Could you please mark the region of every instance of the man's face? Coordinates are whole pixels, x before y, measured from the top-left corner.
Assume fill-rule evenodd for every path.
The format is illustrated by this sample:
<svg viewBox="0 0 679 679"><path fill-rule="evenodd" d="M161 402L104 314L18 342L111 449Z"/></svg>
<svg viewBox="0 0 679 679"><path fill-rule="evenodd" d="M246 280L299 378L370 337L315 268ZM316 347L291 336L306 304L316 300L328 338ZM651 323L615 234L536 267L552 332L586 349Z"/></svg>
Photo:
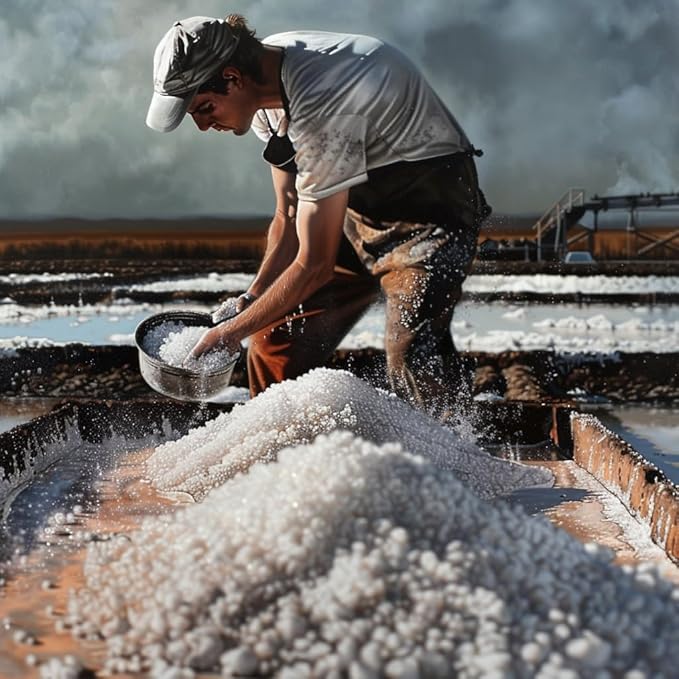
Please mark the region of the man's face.
<svg viewBox="0 0 679 679"><path fill-rule="evenodd" d="M241 79L229 79L227 93L223 94L211 91L201 92L195 95L188 110L198 128L202 131L213 129L219 131L231 131L238 136L246 134L250 128L252 120L257 108L248 88Z"/></svg>

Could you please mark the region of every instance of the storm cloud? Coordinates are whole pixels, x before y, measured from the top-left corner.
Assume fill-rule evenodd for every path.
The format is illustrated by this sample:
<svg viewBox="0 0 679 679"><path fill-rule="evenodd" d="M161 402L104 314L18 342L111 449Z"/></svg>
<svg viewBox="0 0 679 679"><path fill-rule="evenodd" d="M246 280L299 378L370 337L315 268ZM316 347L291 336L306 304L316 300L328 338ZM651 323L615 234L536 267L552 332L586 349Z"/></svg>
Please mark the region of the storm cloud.
<svg viewBox="0 0 679 679"><path fill-rule="evenodd" d="M261 146L252 133L243 138L198 132L189 119L174 133L163 135L146 128L144 120L151 93L152 54L157 42L174 20L198 14L220 16L233 11L244 13L259 35L300 28L370 33L399 46L420 67L485 156L478 162L483 186L497 212L542 211L570 186L583 186L589 193L679 190L679 40L679 2L675 0L572 0L566 3L555 0L351 0L320 4L315 0L257 0L232 2L160 0L3 0L0 23L0 217L72 216L95 217L174 217L202 214L216 215L265 214L273 207L269 170L260 158Z"/></svg>

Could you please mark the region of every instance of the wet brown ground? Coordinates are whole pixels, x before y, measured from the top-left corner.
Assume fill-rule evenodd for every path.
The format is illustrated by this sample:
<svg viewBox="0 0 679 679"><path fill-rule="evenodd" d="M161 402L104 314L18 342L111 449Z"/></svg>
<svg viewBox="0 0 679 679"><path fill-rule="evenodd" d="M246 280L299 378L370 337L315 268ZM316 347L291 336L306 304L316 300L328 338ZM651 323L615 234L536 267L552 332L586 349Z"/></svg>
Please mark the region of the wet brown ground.
<svg viewBox="0 0 679 679"><path fill-rule="evenodd" d="M571 460L540 461L540 465L549 468L555 476L555 487L547 489L532 489L515 493L510 499L511 504L520 504L531 514L543 513L556 526L561 528L583 543L593 542L614 551L614 561L621 565L628 564L653 563L665 577L679 584L679 569L667 556L663 549L652 543L648 528L631 517L624 505L595 478ZM640 539L639 532L645 536Z"/></svg>
<svg viewBox="0 0 679 679"><path fill-rule="evenodd" d="M75 640L68 632L58 633L55 628L66 609L70 591L85 586L83 564L86 552L86 546L73 547L68 537L60 537L53 546L40 545L8 580L0 595L0 618L11 618L11 626L3 624L0 630L0 678L38 677L39 668L29 666L26 661L27 656L34 655L40 664L52 657L73 654L88 668L101 668L105 657L105 645L101 642ZM143 462L151 452L146 450L125 457L111 474L98 488L101 500L98 511L92 515L80 515L77 530L91 531L99 539L107 539L112 536L133 531L145 517L173 510L184 503L179 496L171 499L159 495L143 477ZM15 643L13 636L17 630L24 630L37 641L32 645ZM47 590L43 584L47 581L53 584ZM46 609L50 606L53 612L49 614Z"/></svg>

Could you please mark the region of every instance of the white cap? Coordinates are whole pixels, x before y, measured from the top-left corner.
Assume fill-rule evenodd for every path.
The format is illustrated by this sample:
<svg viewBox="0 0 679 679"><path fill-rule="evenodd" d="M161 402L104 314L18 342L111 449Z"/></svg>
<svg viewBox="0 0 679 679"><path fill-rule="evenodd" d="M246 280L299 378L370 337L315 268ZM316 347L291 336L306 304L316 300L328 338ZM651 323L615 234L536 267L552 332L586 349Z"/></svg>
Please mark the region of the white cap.
<svg viewBox="0 0 679 679"><path fill-rule="evenodd" d="M238 44L238 39L225 19L197 16L175 22L157 45L154 56L154 94L147 114L146 125L162 133L172 131L179 125L199 87L215 75L233 54Z"/></svg>

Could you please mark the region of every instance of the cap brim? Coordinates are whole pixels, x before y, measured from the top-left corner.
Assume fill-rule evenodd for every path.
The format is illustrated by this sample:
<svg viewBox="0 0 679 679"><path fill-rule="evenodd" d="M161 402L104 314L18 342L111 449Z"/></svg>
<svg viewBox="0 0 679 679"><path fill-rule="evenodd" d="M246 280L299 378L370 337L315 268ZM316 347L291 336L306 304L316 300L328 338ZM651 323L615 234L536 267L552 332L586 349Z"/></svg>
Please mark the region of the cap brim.
<svg viewBox="0 0 679 679"><path fill-rule="evenodd" d="M151 103L149 107L146 119L146 124L151 128L160 132L169 132L177 128L186 114L195 93L190 93L183 97L162 94L154 92Z"/></svg>

